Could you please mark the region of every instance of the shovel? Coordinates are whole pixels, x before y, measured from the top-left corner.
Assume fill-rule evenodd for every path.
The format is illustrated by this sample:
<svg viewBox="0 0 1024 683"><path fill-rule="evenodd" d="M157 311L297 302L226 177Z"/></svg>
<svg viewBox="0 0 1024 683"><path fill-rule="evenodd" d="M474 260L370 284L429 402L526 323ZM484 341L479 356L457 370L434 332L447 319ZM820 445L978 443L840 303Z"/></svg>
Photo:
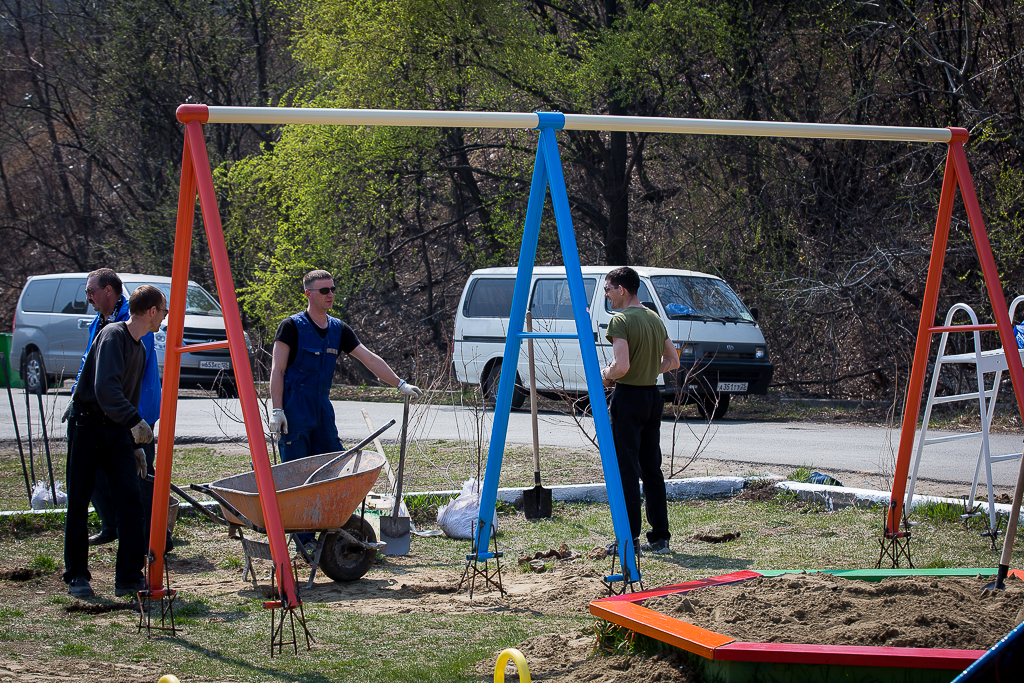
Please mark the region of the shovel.
<svg viewBox="0 0 1024 683"><path fill-rule="evenodd" d="M528 337L528 348L531 414L534 458L534 488L524 490L523 497L524 514L527 519L550 518L552 514L552 490L541 487L539 452L539 446L536 385L535 378L534 351L533 339ZM532 332L532 315L527 312L526 319L527 332Z"/></svg>
<svg viewBox="0 0 1024 683"><path fill-rule="evenodd" d="M1024 492L1024 457L1020 461L1018 475L1012 500L1010 514L1004 539L1004 544L998 568L996 580L983 587L983 592L988 591L1005 590L1005 581L1009 572L1009 566L1018 525L1019 518Z"/></svg>
<svg viewBox="0 0 1024 683"><path fill-rule="evenodd" d="M406 395L404 403L402 428L401 432L400 453L395 491L394 507L391 515L380 517L380 540L388 544L382 551L385 555L394 556L406 555L409 551L410 545L411 519L407 516L398 516L402 503L402 490L406 450L410 398Z"/></svg>

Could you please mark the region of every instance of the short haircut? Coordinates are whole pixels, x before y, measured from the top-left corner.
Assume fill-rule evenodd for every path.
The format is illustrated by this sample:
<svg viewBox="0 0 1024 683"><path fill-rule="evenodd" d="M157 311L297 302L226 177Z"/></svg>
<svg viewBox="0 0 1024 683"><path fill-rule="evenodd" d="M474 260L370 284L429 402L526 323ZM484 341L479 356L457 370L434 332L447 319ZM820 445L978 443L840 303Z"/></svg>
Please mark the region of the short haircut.
<svg viewBox="0 0 1024 683"><path fill-rule="evenodd" d="M302 281L304 290L310 290L313 283L319 280L325 279L329 279L333 280L333 275L325 270L313 270L304 275Z"/></svg>
<svg viewBox="0 0 1024 683"><path fill-rule="evenodd" d="M98 277L98 284L101 289L107 286L111 286L116 296L119 298L123 295L123 287L122 282L116 272L109 268L101 268L90 272L87 279Z"/></svg>
<svg viewBox="0 0 1024 683"><path fill-rule="evenodd" d="M636 271L626 265L615 269L608 273L605 280L614 287L621 286L625 288L631 295L636 295L640 286L640 278Z"/></svg>
<svg viewBox="0 0 1024 683"><path fill-rule="evenodd" d="M136 288L131 295L129 301L129 310L131 314L143 314L150 310L153 306L160 307L164 302L164 295L159 289L151 285L145 284Z"/></svg>

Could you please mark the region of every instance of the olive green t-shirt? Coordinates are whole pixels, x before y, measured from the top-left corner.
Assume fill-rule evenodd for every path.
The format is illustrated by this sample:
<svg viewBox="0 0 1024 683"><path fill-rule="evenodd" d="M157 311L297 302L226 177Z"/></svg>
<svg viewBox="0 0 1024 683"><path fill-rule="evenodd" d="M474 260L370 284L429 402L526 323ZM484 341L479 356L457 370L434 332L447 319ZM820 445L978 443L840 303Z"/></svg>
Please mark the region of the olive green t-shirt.
<svg viewBox="0 0 1024 683"><path fill-rule="evenodd" d="M646 307L631 306L614 315L609 323L606 336L609 342L614 338L626 339L628 345L630 367L626 374L617 380L617 383L639 386L656 385L663 355L665 342L668 337L667 330L660 316Z"/></svg>

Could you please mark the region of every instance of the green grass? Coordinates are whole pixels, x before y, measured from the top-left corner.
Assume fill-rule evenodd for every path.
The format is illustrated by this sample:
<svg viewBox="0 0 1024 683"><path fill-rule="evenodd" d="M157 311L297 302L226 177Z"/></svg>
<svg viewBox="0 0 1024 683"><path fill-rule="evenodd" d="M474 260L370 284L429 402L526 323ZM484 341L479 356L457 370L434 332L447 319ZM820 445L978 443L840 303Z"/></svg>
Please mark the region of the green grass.
<svg viewBox="0 0 1024 683"><path fill-rule="evenodd" d="M32 560L30 567L35 570L47 574L53 574L61 568L61 564L59 563L49 555L45 554L37 554Z"/></svg>
<svg viewBox="0 0 1024 683"><path fill-rule="evenodd" d="M813 466L807 465L802 465L795 470L794 470L788 474L788 479L795 482L801 482L806 483L810 481L810 476L814 470Z"/></svg>
<svg viewBox="0 0 1024 683"><path fill-rule="evenodd" d="M49 578L51 588L37 594L35 586L5 584L5 604L0 610L0 640L28 656L51 655L102 662L145 663L156 674L172 672L179 676L208 680L381 681L491 681L475 671L479 661L493 661L499 651L542 633L594 632L597 622L580 611L555 615L508 608L498 599L484 609L402 613L397 599L394 610L370 614L339 607L330 600L304 602L310 628L318 643L308 652L271 658L266 653L269 616L252 592L218 589L221 577L238 576L238 546L224 537L222 529L187 515L178 523L176 557L195 560L187 580L202 579L202 588L180 591L175 614L183 630L175 637L136 634L136 616L129 611L97 615L64 612L69 599L52 588L59 579ZM850 508L834 512L781 497L764 501L700 500L670 503L672 554L640 558L646 588L746 569L873 568L883 511ZM504 573L509 581L517 580L516 558L565 543L585 556L576 565L605 576L612 568L609 560L586 560L587 551L612 539L611 522L607 505L555 504L553 518L530 521L504 507L499 513L497 546L505 553ZM912 548L917 567L990 567L999 561L975 527L941 517L917 517ZM363 581L402 581L408 563L455 585L470 544L442 537L416 538L409 556L400 560L381 557ZM60 557L62 534L46 529L18 538L0 535L2 566L28 566L38 557ZM601 646L612 652L632 648L645 653L660 646L605 628ZM723 533L741 531L736 541L711 545L693 539L694 533ZM92 555L91 565L112 568L113 553ZM1016 550L1010 564L1021 566L1024 550ZM101 595L110 595L110 587L93 580ZM171 570L172 583L187 579Z"/></svg>

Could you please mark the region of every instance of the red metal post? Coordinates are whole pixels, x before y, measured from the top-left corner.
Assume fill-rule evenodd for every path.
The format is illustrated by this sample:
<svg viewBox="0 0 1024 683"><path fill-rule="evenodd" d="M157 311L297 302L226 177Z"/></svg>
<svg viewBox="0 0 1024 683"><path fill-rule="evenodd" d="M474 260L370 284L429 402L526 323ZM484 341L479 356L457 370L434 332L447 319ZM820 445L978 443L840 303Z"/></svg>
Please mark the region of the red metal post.
<svg viewBox="0 0 1024 683"><path fill-rule="evenodd" d="M943 327L933 326L955 192L959 186L996 323L994 327L998 331L1003 349L1015 350L1017 346L1003 291L971 177L963 147L968 138L967 130L960 128L951 128L953 135L949 145L942 191L915 353L908 390L889 511L886 520L886 535L898 535L907 479L916 431L922 393L932 333L944 331ZM1024 368L1017 353L1006 352L1006 359L1019 410L1024 415ZM957 330L970 329L962 326Z"/></svg>
<svg viewBox="0 0 1024 683"><path fill-rule="evenodd" d="M288 549L278 506L275 487L246 346L203 134L202 124L209 117L205 105L184 105L178 108L178 117L186 126L173 267L168 332L164 369L164 399L161 406L160 437L150 539L154 559L150 569L151 596L162 589L163 557L176 410L176 400L180 371L180 354L186 351L183 342L184 316L196 194L198 194L228 339L228 346L238 391L269 541L282 593L282 608L291 609L300 603L290 565Z"/></svg>
<svg viewBox="0 0 1024 683"><path fill-rule="evenodd" d="M953 161L953 145L962 143L951 142L948 151L930 261L910 378L907 390L904 414L892 489L885 529L886 536L898 535L903 511L903 503L916 431L931 339L930 329L934 323L952 212L957 186L956 167ZM963 129L954 129L954 140L957 130Z"/></svg>
<svg viewBox="0 0 1024 683"><path fill-rule="evenodd" d="M167 326L159 430L150 535L150 549L153 559L149 571L150 598L163 596L163 569L170 483L171 479L174 437L181 357L178 351L183 342L184 317L195 207L196 189L193 157L188 137L184 141L172 270L172 279Z"/></svg>

